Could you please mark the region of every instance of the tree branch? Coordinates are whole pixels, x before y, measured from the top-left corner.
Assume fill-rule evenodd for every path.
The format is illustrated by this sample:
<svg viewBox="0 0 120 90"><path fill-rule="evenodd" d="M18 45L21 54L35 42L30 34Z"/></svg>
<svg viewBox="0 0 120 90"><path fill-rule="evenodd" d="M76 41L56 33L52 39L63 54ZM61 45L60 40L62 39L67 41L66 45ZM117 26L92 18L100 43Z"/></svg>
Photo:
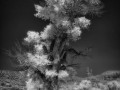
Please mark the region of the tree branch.
<svg viewBox="0 0 120 90"><path fill-rule="evenodd" d="M57 38L53 39L51 44L50 47L50 52L52 52L55 45L56 39Z"/></svg>

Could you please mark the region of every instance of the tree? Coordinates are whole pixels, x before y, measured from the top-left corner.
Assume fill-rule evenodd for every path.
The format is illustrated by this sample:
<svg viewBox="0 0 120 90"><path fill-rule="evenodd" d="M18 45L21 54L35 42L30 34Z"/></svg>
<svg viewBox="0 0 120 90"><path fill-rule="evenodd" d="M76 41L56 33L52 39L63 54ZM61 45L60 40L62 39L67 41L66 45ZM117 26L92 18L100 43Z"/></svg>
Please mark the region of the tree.
<svg viewBox="0 0 120 90"><path fill-rule="evenodd" d="M27 37L24 38L23 44L24 48L18 47L19 48L15 53L9 52L9 55L18 60L19 64L19 67L15 70L21 71L25 71L26 73L27 80L26 81L26 89L29 90L59 90L61 83L64 83L74 78L76 72L74 68L72 68L78 64L69 64L67 58L69 53L72 57L79 56L87 56L81 51L77 51L73 48L69 46L69 41L75 41L79 40L82 32L82 30L88 29L88 28L91 23L91 21L84 16L86 16L96 14L94 15L98 15L100 12L98 11L102 9L101 1L97 0L45 0L45 4L41 6L39 5L35 5L35 9L37 12L35 16L44 20L49 20L50 24L45 27L43 31L40 32L30 31L27 32Z"/></svg>

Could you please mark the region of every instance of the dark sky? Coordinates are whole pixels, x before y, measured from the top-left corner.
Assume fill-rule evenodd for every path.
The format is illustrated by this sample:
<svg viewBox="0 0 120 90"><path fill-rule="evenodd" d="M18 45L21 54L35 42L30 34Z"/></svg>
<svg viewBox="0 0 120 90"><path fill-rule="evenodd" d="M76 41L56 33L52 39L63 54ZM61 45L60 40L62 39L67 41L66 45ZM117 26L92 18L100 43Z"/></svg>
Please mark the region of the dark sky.
<svg viewBox="0 0 120 90"><path fill-rule="evenodd" d="M105 5L104 9L104 13L99 17L96 17L96 16L92 18L92 23L90 27L90 30L84 32L82 35L80 40L71 44L71 45L77 49L84 49L90 46L94 47L90 53L90 55L93 57L83 58L82 57L77 59L77 62L81 62L81 68L78 69L79 73L81 76L85 75L86 67L90 67L93 71L93 74L98 74L107 70L120 70L120 42L119 44L120 39L119 20L120 20L119 13L119 2L116 1L118 0L103 0L104 5ZM36 2L33 0L1 0L1 19L0 17L1 25L0 38L1 42L0 47L0 60L1 68L10 68L10 65L9 58L3 53L5 49L6 50L11 49L14 45L16 41L22 42L23 38L26 36L26 32L29 30L33 30L38 31L42 30L48 23L47 21L44 21L35 17L34 16L35 12L34 5Z"/></svg>

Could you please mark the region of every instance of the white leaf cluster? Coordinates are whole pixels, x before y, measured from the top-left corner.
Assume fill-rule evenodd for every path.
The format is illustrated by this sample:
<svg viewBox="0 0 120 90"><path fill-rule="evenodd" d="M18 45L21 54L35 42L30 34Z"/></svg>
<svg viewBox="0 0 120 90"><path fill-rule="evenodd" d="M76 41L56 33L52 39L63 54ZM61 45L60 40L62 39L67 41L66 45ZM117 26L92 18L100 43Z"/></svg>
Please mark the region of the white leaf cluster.
<svg viewBox="0 0 120 90"><path fill-rule="evenodd" d="M25 38L24 39L25 42L28 42L28 44L31 43L33 44L30 45L33 45L33 49L35 49L31 52L30 50L30 52L26 52L27 58L27 62L29 62L32 67L39 67L40 71L44 72L44 69L43 71L44 68L40 68L50 64L52 63L48 60L48 55L43 54L45 53L45 52L43 48L44 45L48 50L48 48L50 44L49 42L43 42L42 40L43 36L42 38L40 34L39 33L39 32L32 31L28 31L27 33L27 37ZM49 29L49 27L46 28ZM44 34L43 32L42 34ZM31 42L35 42L33 43Z"/></svg>
<svg viewBox="0 0 120 90"><path fill-rule="evenodd" d="M47 55L43 55L35 54L34 55L30 53L27 53L27 54L29 61L33 63L34 64L36 65L34 66L40 66L49 65L51 63L47 58L49 57Z"/></svg>
<svg viewBox="0 0 120 90"><path fill-rule="evenodd" d="M82 29L86 28L91 24L89 19L88 19L84 17L80 17L78 18L77 18L73 21L76 21L71 25L70 21L67 19L65 19L58 21L59 23L60 24L64 27L68 27L65 29L67 29L66 33L71 36L70 37L70 38L75 41L78 40L81 35L82 31Z"/></svg>
<svg viewBox="0 0 120 90"><path fill-rule="evenodd" d="M76 18L74 23L73 24L73 28L72 29L68 29L67 31L68 35L72 35L71 36L74 41L78 40L81 35L82 31L81 29L87 28L91 23L90 24L90 20L84 17L78 17L80 18ZM70 23L67 19L66 21L63 21L63 25L65 25L67 27L71 26L70 25Z"/></svg>
<svg viewBox="0 0 120 90"><path fill-rule="evenodd" d="M43 88L43 84L39 83L41 82L37 80L35 81L34 82L32 78L29 78L26 82L26 86L27 90L38 90L42 88Z"/></svg>
<svg viewBox="0 0 120 90"><path fill-rule="evenodd" d="M27 37L25 39L24 37L24 41L29 42L27 43L34 42L39 42L40 40L40 36L38 32L33 31L29 31L27 33Z"/></svg>
<svg viewBox="0 0 120 90"><path fill-rule="evenodd" d="M73 40L75 41L79 39L79 35L80 36L82 32L79 26L75 26L72 30L68 30L67 33L71 35Z"/></svg>
<svg viewBox="0 0 120 90"><path fill-rule="evenodd" d="M44 10L42 9L44 8L39 5L35 5L35 7L36 11L40 12L42 10Z"/></svg>
<svg viewBox="0 0 120 90"><path fill-rule="evenodd" d="M91 24L90 20L84 17L80 17L75 19L75 24L79 25L81 28L86 28Z"/></svg>
<svg viewBox="0 0 120 90"><path fill-rule="evenodd" d="M69 27L70 25L70 21L66 20L63 20L62 22L62 26Z"/></svg>
<svg viewBox="0 0 120 90"><path fill-rule="evenodd" d="M52 5L54 6L54 10L55 12L59 12L61 9L62 7L63 9L63 5L64 5L66 0L54 0L56 4Z"/></svg>
<svg viewBox="0 0 120 90"><path fill-rule="evenodd" d="M43 49L43 44L38 44L34 45L34 46L36 53L42 54L44 52Z"/></svg>
<svg viewBox="0 0 120 90"><path fill-rule="evenodd" d="M35 15L37 18L39 15L44 9L43 7L39 5L35 5L35 9L37 12Z"/></svg>
<svg viewBox="0 0 120 90"><path fill-rule="evenodd" d="M54 7L54 11L58 12L60 9L61 8L57 5L53 5Z"/></svg>
<svg viewBox="0 0 120 90"><path fill-rule="evenodd" d="M92 85L91 81L87 80L82 80L79 85L79 88L82 89L87 89L91 87Z"/></svg>
<svg viewBox="0 0 120 90"><path fill-rule="evenodd" d="M58 76L58 78L62 79L69 76L68 72L64 70L60 70L58 74L56 71L57 70L46 70L45 73L46 76L49 77L53 77Z"/></svg>
<svg viewBox="0 0 120 90"><path fill-rule="evenodd" d="M66 28L70 27L70 20L69 22L68 17L63 17L65 18L61 18L57 20L55 24L56 24L57 28L59 26L63 26L61 27L68 29Z"/></svg>
<svg viewBox="0 0 120 90"><path fill-rule="evenodd" d="M58 78L62 78L61 79L69 76L68 72L64 70L60 70L62 71L59 71L58 76Z"/></svg>
<svg viewBox="0 0 120 90"><path fill-rule="evenodd" d="M53 77L57 76L57 74L56 70L47 70L46 69L45 74L49 79L49 77Z"/></svg>
<svg viewBox="0 0 120 90"><path fill-rule="evenodd" d="M40 37L44 40L52 38L54 38L54 33L55 35L56 31L53 26L54 25L50 24L45 27L43 32L41 32Z"/></svg>

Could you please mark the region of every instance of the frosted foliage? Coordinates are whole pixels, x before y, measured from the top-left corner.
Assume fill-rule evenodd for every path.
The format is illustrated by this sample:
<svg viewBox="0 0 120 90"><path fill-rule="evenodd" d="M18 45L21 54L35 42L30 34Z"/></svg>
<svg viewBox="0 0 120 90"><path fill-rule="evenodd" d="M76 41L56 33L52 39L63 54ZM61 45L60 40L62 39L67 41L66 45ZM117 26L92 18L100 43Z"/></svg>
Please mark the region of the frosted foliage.
<svg viewBox="0 0 120 90"><path fill-rule="evenodd" d="M60 72L59 70L58 77L59 78L64 78L69 76L68 72L63 70L61 70Z"/></svg>
<svg viewBox="0 0 120 90"><path fill-rule="evenodd" d="M92 82L86 79L84 80L80 78L77 82L78 77L76 75L76 70L71 66L73 65L74 67L74 64L69 63L68 58L69 60L68 55L72 57L74 53L76 57L78 54L79 56L79 51L76 51L73 47L68 45L70 40L76 41L80 38L82 31L82 29L86 29L91 23L89 19L85 18L85 15L91 13L96 13L99 9L98 3L99 4L101 4L99 0L42 0L43 1L39 0L44 6L43 7L39 5L35 5L35 9L37 13L34 15L44 20L50 20L50 24L45 27L43 31L38 32L34 31L28 31L27 33L27 37L24 38L25 44L23 45L28 45L23 49L25 49L22 53L20 52L21 56L25 56L25 64L20 64L20 66L16 68L18 69L16 70L21 70L21 69L25 72L24 83L22 83L27 90L56 90L56 88L59 88L59 90L101 90L105 89L106 90L106 87L102 84L100 83L98 88L92 86ZM107 86L120 88L120 83L115 81L107 82ZM19 58L18 56L14 56L16 60L16 57ZM63 66L61 65L67 65L65 66L61 67ZM18 80L15 81L19 82ZM20 73L19 76L21 76ZM9 78L11 77L6 77Z"/></svg>
<svg viewBox="0 0 120 90"><path fill-rule="evenodd" d="M84 17L79 17L81 18L77 18L75 21L76 25L77 24L82 28L87 28L90 24L90 20Z"/></svg>
<svg viewBox="0 0 120 90"><path fill-rule="evenodd" d="M38 66L42 66L47 65L51 63L47 58L47 55L42 55L36 54L34 55L30 53L27 53L27 54L29 61Z"/></svg>
<svg viewBox="0 0 120 90"><path fill-rule="evenodd" d="M43 84L39 83L41 82L37 80L35 81L33 81L30 77L30 80L29 78L27 82L26 80L26 86L27 90L40 90L38 89L43 88Z"/></svg>
<svg viewBox="0 0 120 90"><path fill-rule="evenodd" d="M37 53L41 53L42 55L43 51L43 45L41 44L36 44L38 45L34 45L35 49Z"/></svg>
<svg viewBox="0 0 120 90"><path fill-rule="evenodd" d="M56 21L56 26L63 26L63 29L65 27L69 27L70 25L70 21L68 21L68 17L64 17L66 18L61 18Z"/></svg>
<svg viewBox="0 0 120 90"><path fill-rule="evenodd" d="M53 77L57 76L57 74L56 70L46 70L45 73L46 76L49 77Z"/></svg>
<svg viewBox="0 0 120 90"><path fill-rule="evenodd" d="M40 37L43 39L48 39L53 38L55 33L55 29L53 28L52 24L48 24L50 25L47 25L43 32L42 31Z"/></svg>
<svg viewBox="0 0 120 90"><path fill-rule="evenodd" d="M60 7L58 5L53 5L54 7L54 9L57 13L60 9Z"/></svg>
<svg viewBox="0 0 120 90"><path fill-rule="evenodd" d="M82 80L79 85L79 88L82 89L87 89L91 87L92 85L91 81L87 80Z"/></svg>
<svg viewBox="0 0 120 90"><path fill-rule="evenodd" d="M38 12L34 15L36 16L40 16L38 15L45 9L39 5L35 5L35 10Z"/></svg>
<svg viewBox="0 0 120 90"><path fill-rule="evenodd" d="M42 9L43 11L43 7L39 6L40 5L35 5L35 7L36 11L41 12Z"/></svg>
<svg viewBox="0 0 120 90"><path fill-rule="evenodd" d="M71 33L73 40L77 40L81 34L83 32L79 29L81 28L76 26L71 30Z"/></svg>
<svg viewBox="0 0 120 90"><path fill-rule="evenodd" d="M29 31L27 33L27 37L23 39L25 40L23 41L29 42L27 43L34 42L39 42L40 38L40 36L38 32L33 31Z"/></svg>
<svg viewBox="0 0 120 90"><path fill-rule="evenodd" d="M70 22L67 20L63 20L62 23L62 25L66 27L70 26Z"/></svg>
<svg viewBox="0 0 120 90"><path fill-rule="evenodd" d="M56 70L46 70L45 73L46 76L49 77L53 77L58 76L58 78L62 78L61 79L69 76L68 72L63 70L59 71L59 73L56 72Z"/></svg>
<svg viewBox="0 0 120 90"><path fill-rule="evenodd" d="M55 21L59 18L66 16L72 11L73 14L74 12L74 15L81 14L81 15L85 15L91 13L97 14L97 12L101 9L97 6L99 6L100 2L99 0L45 0L47 4L45 7L42 7L38 5L35 5L35 6L37 13L36 12L35 16L46 20L48 19L53 22L56 23L53 21ZM85 1L87 2L84 2Z"/></svg>

